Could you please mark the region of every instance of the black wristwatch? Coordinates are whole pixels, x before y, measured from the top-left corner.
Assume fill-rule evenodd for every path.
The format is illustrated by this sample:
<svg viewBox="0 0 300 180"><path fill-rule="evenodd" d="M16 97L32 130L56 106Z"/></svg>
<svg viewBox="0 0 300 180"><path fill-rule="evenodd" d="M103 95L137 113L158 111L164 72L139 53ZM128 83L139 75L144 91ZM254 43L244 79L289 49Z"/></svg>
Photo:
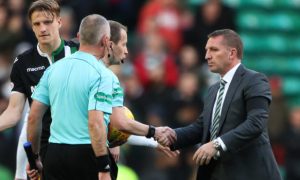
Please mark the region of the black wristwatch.
<svg viewBox="0 0 300 180"><path fill-rule="evenodd" d="M149 138L154 137L155 133L155 127L151 125L149 125L148 134L147 132L146 138Z"/></svg>

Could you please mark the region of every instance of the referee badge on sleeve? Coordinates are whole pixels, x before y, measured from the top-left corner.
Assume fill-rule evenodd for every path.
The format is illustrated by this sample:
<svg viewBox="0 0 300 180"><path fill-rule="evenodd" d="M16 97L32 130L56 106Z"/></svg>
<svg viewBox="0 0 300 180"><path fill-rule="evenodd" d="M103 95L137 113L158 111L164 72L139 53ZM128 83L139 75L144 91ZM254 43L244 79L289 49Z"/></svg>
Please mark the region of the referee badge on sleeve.
<svg viewBox="0 0 300 180"><path fill-rule="evenodd" d="M112 95L106 94L102 92L97 92L94 96L95 99L100 102L105 102L109 104L112 104Z"/></svg>
<svg viewBox="0 0 300 180"><path fill-rule="evenodd" d="M113 91L113 96L112 94L113 98L119 97L123 97L122 98L124 97L123 90L121 87L117 87L119 88L114 88Z"/></svg>

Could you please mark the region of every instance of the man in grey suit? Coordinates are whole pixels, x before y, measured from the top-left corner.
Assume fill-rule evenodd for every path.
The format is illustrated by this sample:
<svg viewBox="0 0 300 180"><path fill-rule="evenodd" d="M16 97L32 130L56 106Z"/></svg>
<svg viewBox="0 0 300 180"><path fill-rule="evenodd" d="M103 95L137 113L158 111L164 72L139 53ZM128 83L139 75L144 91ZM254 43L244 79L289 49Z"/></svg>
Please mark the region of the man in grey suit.
<svg viewBox="0 0 300 180"><path fill-rule="evenodd" d="M227 29L215 31L208 35L208 40L206 46L206 57L210 71L220 74L221 78L219 82L210 87L206 98L203 112L199 117L196 122L188 126L176 129L177 140L174 144L166 139L159 139L159 142L165 145L170 145L173 150L182 148L200 143L199 147L192 158L199 166L197 175L197 179L206 180L275 180L281 179L278 168L271 149L267 130L268 110L271 99L271 94L269 84L267 78L262 74L246 68L240 63L243 56L243 45L240 36L234 31Z"/></svg>

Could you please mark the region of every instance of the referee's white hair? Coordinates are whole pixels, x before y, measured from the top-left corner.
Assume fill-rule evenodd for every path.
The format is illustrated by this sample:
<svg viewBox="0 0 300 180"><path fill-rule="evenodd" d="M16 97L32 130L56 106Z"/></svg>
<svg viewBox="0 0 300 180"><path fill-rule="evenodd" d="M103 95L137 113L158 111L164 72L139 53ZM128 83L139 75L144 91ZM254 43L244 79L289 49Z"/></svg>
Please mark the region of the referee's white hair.
<svg viewBox="0 0 300 180"><path fill-rule="evenodd" d="M79 29L79 39L81 44L91 45L95 45L99 43L99 42L105 35L109 37L110 37L110 27L108 22L105 17L102 16L97 14L91 14L93 15L89 15L82 19Z"/></svg>

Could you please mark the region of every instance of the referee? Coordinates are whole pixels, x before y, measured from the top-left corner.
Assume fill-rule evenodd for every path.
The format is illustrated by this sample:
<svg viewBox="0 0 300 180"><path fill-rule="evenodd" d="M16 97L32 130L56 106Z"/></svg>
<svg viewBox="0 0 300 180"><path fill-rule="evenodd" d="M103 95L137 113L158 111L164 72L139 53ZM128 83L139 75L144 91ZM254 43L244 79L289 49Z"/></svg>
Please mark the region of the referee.
<svg viewBox="0 0 300 180"><path fill-rule="evenodd" d="M109 24L105 18L99 15L89 15L82 20L78 34L80 43L79 51L68 57L64 58L50 67L45 72L32 96L33 101L28 121L28 139L32 144L33 150L36 154L39 149L39 140L41 132L40 128L42 117L50 105L52 115L51 132L49 143L44 163L45 180L74 179L100 179L102 180L111 179L109 172L110 171L109 160L107 153L106 140L106 128L104 123L109 117L112 111L111 101L112 95L112 78L111 74L100 59L104 56L104 52L108 45L110 34Z"/></svg>

